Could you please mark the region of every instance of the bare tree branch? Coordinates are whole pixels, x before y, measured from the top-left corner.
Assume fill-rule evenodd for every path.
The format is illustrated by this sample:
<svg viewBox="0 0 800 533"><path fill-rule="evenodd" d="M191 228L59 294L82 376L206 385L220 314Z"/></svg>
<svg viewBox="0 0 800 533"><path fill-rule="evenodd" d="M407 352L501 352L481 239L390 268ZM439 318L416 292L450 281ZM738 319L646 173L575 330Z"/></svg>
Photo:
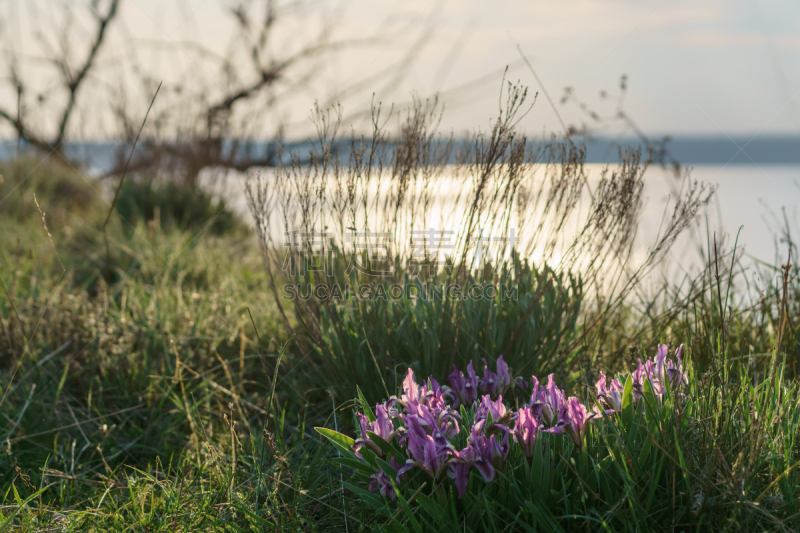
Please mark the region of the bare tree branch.
<svg viewBox="0 0 800 533"><path fill-rule="evenodd" d="M67 104L62 114L57 137L54 143L54 148L59 149L63 143L67 125L73 110L77 93L87 75L93 66L99 50L105 39L107 27L116 15L118 10L119 0L111 0L111 3L106 14L102 16L97 12L95 13L98 23L97 31L88 55L80 69L74 75L70 70L67 61L68 57L64 57L63 68L66 84L69 91L69 96Z"/></svg>
<svg viewBox="0 0 800 533"><path fill-rule="evenodd" d="M25 121L20 110L15 115L8 111L0 108L0 117L13 127L20 139L30 144L41 151L55 154L59 159L66 160L63 151L63 146L67 133L67 126L74 110L79 89L83 86L87 77L95 65L98 53L107 36L107 30L109 25L117 15L120 0L111 0L108 10L102 16L96 9L93 14L97 22L97 30L85 59L77 69L71 69L70 64L70 49L65 35L62 39L61 52L58 56L41 35L40 40L43 46L49 49L54 56L48 60L60 70L67 96L67 101L63 110L59 113L60 118L55 135L52 139L48 139L44 136L34 133L32 126ZM11 74L12 82L20 96L24 93L26 88L16 70L16 59L12 58L12 70ZM69 26L69 22L64 26Z"/></svg>

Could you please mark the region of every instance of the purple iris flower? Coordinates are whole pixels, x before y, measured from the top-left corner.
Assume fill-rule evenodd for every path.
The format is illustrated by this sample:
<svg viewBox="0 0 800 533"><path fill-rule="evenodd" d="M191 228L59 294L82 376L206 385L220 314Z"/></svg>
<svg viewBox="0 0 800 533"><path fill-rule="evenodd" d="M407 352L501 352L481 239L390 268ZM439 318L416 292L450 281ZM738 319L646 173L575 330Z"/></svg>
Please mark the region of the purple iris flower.
<svg viewBox="0 0 800 533"><path fill-rule="evenodd" d="M526 389L527 389L528 385L526 381L525 381L520 375L512 380L512 384L515 388Z"/></svg>
<svg viewBox="0 0 800 533"><path fill-rule="evenodd" d="M675 356L677 361L677 365L670 360L667 363L666 373L668 378L673 386L684 385L688 384L688 377L683 372L681 355L683 347L682 343L676 351Z"/></svg>
<svg viewBox="0 0 800 533"><path fill-rule="evenodd" d="M396 471L400 470L402 466L396 461L395 456L391 457L389 462L391 467ZM398 476L397 478L397 482L399 483L401 479L405 480L407 476L403 475L404 476Z"/></svg>
<svg viewBox="0 0 800 533"><path fill-rule="evenodd" d="M502 470L506 459L510 451L509 438L509 431L503 431L502 436L499 441L496 434L491 435L488 440L488 454L485 455L497 470Z"/></svg>
<svg viewBox="0 0 800 533"><path fill-rule="evenodd" d="M575 397L570 397L567 401L564 413L565 430L570 436L577 447L582 448L589 421L602 416L595 413L589 414L585 406Z"/></svg>
<svg viewBox="0 0 800 533"><path fill-rule="evenodd" d="M408 431L407 448L409 457L406 462L400 469L397 475L398 479L407 471L415 467L421 468L434 479L437 479L449 464L455 460L453 458L456 452L452 445L448 441L445 445L441 445L436 442L433 436L429 435L421 436L415 432Z"/></svg>
<svg viewBox="0 0 800 533"><path fill-rule="evenodd" d="M506 390L513 384L516 387L527 388L527 384L524 379L519 377L512 380L508 366L505 362L501 354L496 361L496 372L490 371L486 359L482 359L484 363L484 376L480 380L481 391L495 396L505 394Z"/></svg>
<svg viewBox="0 0 800 533"><path fill-rule="evenodd" d="M500 355L496 362L496 372L497 386L498 394L502 394L505 390L511 383L511 378L508 365L505 363L502 355Z"/></svg>
<svg viewBox="0 0 800 533"><path fill-rule="evenodd" d="M352 448L358 458L362 458L360 451L365 445L378 454L382 451L368 438L367 431L371 431L371 425L367 417L361 413L357 413L361 431L361 436L355 440Z"/></svg>
<svg viewBox="0 0 800 533"><path fill-rule="evenodd" d="M493 402L488 394L483 396L481 402L478 406L475 413L475 418L476 422L487 418L491 413L492 421L495 423L502 418L508 413L507 409L502 400L502 396L498 397L499 398Z"/></svg>
<svg viewBox="0 0 800 533"><path fill-rule="evenodd" d="M376 404L376 419L372 424L372 432L380 437L387 442L389 442L398 434L393 425L390 416L385 406L381 404Z"/></svg>
<svg viewBox="0 0 800 533"><path fill-rule="evenodd" d="M372 492L379 492L384 497L388 498L393 501L396 499L396 494L392 485L391 479L383 470L379 470L378 472L371 475L368 489Z"/></svg>
<svg viewBox="0 0 800 533"><path fill-rule="evenodd" d="M541 404L538 404L539 398L539 379L532 375L532 392L531 397L529 403L533 411L535 417L539 418L541 415ZM534 404L537 404L536 408L533 408Z"/></svg>
<svg viewBox="0 0 800 533"><path fill-rule="evenodd" d="M651 374L647 372L647 366L642 363L641 359L638 359L638 365L636 370L631 374L633 386L633 396L635 400L641 399L643 395L643 386L645 381L650 378ZM652 364L648 359L648 362L652 368Z"/></svg>
<svg viewBox="0 0 800 533"><path fill-rule="evenodd" d="M455 402L453 407L457 409L460 405L471 406L477 400L478 394L478 388L479 380L476 375L473 367L472 360L467 364L467 377L453 365L453 371L448 377L451 389L455 396Z"/></svg>
<svg viewBox="0 0 800 533"><path fill-rule="evenodd" d="M650 380L656 395L660 396L666 393L666 388L664 384L668 378L673 386L683 385L688 383L688 379L682 370L682 366L681 353L684 345L679 346L675 354L677 360L677 364L671 360L668 360L668 347L664 343L658 346L657 353L654 359L649 359L643 363L639 359L637 369L631 374L634 387L634 398L637 399L641 398L644 384L646 380Z"/></svg>
<svg viewBox="0 0 800 533"><path fill-rule="evenodd" d="M428 402L436 405L443 406L445 402L445 398L448 397L450 392L448 387L442 386L431 376L429 378L428 387L426 387L426 397L428 398Z"/></svg>
<svg viewBox="0 0 800 533"><path fill-rule="evenodd" d="M395 418L400 414L395 406L400 402L395 396L391 396L387 401L381 404L387 412L390 418Z"/></svg>
<svg viewBox="0 0 800 533"><path fill-rule="evenodd" d="M484 376L480 379L481 391L496 396L502 394L511 383L511 379L508 368L501 354L496 363L497 373L490 371L486 359L482 359L484 363Z"/></svg>
<svg viewBox="0 0 800 533"><path fill-rule="evenodd" d="M431 375L426 383L422 386L420 403L423 403L437 409L441 409L445 407L445 398L448 394L449 390L444 387L441 387L437 381Z"/></svg>
<svg viewBox="0 0 800 533"><path fill-rule="evenodd" d="M479 434L473 433L472 439L474 448L478 455L474 464L486 481L490 481L493 479L495 470L502 470L507 456L510 450L509 441L509 432L506 428L500 441L498 441L496 433L487 438L485 434ZM497 426L502 428L505 426Z"/></svg>
<svg viewBox="0 0 800 533"><path fill-rule="evenodd" d="M643 363L639 357L637 360L637 368L631 374L634 382L642 382L643 378L647 377L651 374L652 368L652 362L648 359Z"/></svg>
<svg viewBox="0 0 800 533"><path fill-rule="evenodd" d="M493 481L495 474L495 469L491 461L490 453L488 453L488 443L484 435L479 435L473 440L462 450L458 452L456 461L453 465L451 471L459 491L459 498L463 496L463 489L466 485L469 469L473 467L479 472L486 482Z"/></svg>
<svg viewBox="0 0 800 533"><path fill-rule="evenodd" d="M655 357L652 376L660 381L664 379L666 366L666 362L668 355L668 347L664 344L658 345L657 354Z"/></svg>
<svg viewBox="0 0 800 533"><path fill-rule="evenodd" d="M360 449L365 445L377 455L381 458L386 454L372 441L368 438L367 431L372 432L387 442L391 442L395 436L402 433L402 429L396 430L392 423L387 410L383 404L376 404L376 420L370 423L366 416L357 412L361 431L361 437L356 439L352 448L360 458Z"/></svg>
<svg viewBox="0 0 800 533"><path fill-rule="evenodd" d="M406 376L402 383L403 393L400 402L407 405L410 402L419 402L420 398L420 388L414 378L413 370L409 368Z"/></svg>
<svg viewBox="0 0 800 533"><path fill-rule="evenodd" d="M518 410L516 421L513 430L514 440L519 444L528 460L532 460L535 450L535 445L538 437L538 433L541 425L539 420L533 414L531 407L524 406Z"/></svg>
<svg viewBox="0 0 800 533"><path fill-rule="evenodd" d="M452 409L446 406L440 409L432 408L426 405L411 403L408 407L408 413L400 418L409 430L407 433L414 432L419 436L430 435L441 445L445 444L447 440L458 434L459 430L458 420L460 420L460 415ZM408 436L404 435L401 438L401 446L406 442Z"/></svg>
<svg viewBox="0 0 800 533"><path fill-rule="evenodd" d="M493 481L497 470L502 470L506 459L510 451L509 438L509 429L501 425L496 427L502 430L502 437L498 438L497 433L487 437L483 432L483 420L473 426L467 447L455 453L449 467L448 476L454 479L459 498L463 497L465 493L470 469L474 467L487 483Z"/></svg>
<svg viewBox="0 0 800 533"><path fill-rule="evenodd" d="M386 403L398 404L408 410L409 405L428 405L437 408L442 408L446 405L445 396L447 392L433 377L429 377L428 381L420 385L416 383L413 371L410 367L402 383L403 393L399 400L393 397Z"/></svg>
<svg viewBox="0 0 800 533"><path fill-rule="evenodd" d="M451 464L448 472L448 476L453 479L458 492L458 498L461 499L465 494L469 476L469 472L472 467L472 462L456 462Z"/></svg>
<svg viewBox="0 0 800 533"><path fill-rule="evenodd" d="M564 392L555 385L553 378L554 374L549 374L547 384L544 389L539 389L539 381L533 376L534 386L534 392L531 398L530 406L534 415L540 417L548 426L552 425L558 421L566 403Z"/></svg>
<svg viewBox="0 0 800 533"><path fill-rule="evenodd" d="M484 364L484 376L480 380L481 391L488 394L497 395L498 382L498 378L497 374L489 370L488 365L485 358L481 360L483 360Z"/></svg>
<svg viewBox="0 0 800 533"><path fill-rule="evenodd" d="M451 392L453 396L453 405L457 408L460 404L465 403L466 387L467 380L464 378L463 372L459 371L455 364L453 364L453 370L448 377Z"/></svg>
<svg viewBox="0 0 800 533"><path fill-rule="evenodd" d="M622 399L624 388L618 379L613 378L609 381L601 370L600 374L600 378L595 385L597 390L597 397L606 407L613 408L614 411L621 412L622 408Z"/></svg>

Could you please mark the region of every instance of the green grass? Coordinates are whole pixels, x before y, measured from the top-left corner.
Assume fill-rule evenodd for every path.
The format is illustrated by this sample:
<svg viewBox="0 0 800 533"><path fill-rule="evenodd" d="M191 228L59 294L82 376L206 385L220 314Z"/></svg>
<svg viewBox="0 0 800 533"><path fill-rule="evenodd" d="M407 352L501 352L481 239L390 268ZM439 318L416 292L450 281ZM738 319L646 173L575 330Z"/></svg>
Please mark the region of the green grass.
<svg viewBox="0 0 800 533"><path fill-rule="evenodd" d="M340 394L351 395L358 385L370 401L379 401L386 396L386 387L396 391L410 366L420 376L436 375L441 380L450 373L454 364L462 368L471 360L479 370L484 366L480 358L488 358L493 364L496 356L502 353L506 362L521 375L557 373L564 374L564 369L575 361L577 350L563 348L576 344L581 330L578 323L583 295L580 280L542 268L538 272L525 263L507 267L498 277L497 286L508 287L507 297L491 299L464 299L458 308L450 300L436 296L433 289L442 290L445 280L433 280L424 285L417 279L407 280L405 294L413 294L407 287L416 285L419 294L425 294L426 286L431 287L428 298L404 298L385 301L378 298L366 304L326 306L320 312L321 342L314 344L314 363L321 383ZM458 329L442 327L453 313L458 316ZM525 325L515 336L519 323Z"/></svg>
<svg viewBox="0 0 800 533"><path fill-rule="evenodd" d="M795 266L789 278L785 312L780 309L784 289L779 282L759 287L763 294L751 306L743 285L735 283L729 298L724 274L719 284L714 276L714 259L686 296L663 300L659 309L644 309L631 302L607 328L584 336L560 371L572 390L585 392L601 368L630 369L641 346L652 346L654 340L686 343L695 375L680 416L664 421L657 448L640 472L624 466L636 461L644 440L619 449L599 438L597 442L618 454L607 468L610 490L586 504L569 462L555 464L552 486L542 495L524 484L496 483L448 510L448 519L439 522L421 508L413 492L404 494L409 506L383 502L385 510L378 513L344 484L366 488L352 469L340 469L336 450L312 429L319 425L353 435L354 384L363 379L377 397L383 388L370 373L374 361L357 333L358 317L340 308L353 349L341 352L363 367L363 377L350 375L333 360L320 367L321 352L304 354L285 331L270 292L255 238L239 227L233 232L210 231L209 222L168 227L131 215L130 225L114 217L109 227L110 254L107 258L101 228L108 205L82 179L68 175L56 181L69 182L68 195L44 179L60 171L42 166L42 178L14 182L14 168L2 168L0 218L0 373L3 387L0 468L0 531L358 531L381 530L500 531L795 531L800 527L800 444L800 400L795 376L800 350L795 333L800 323ZM442 311L402 301L369 318L371 336L384 316L389 318L386 336L370 338L382 364L400 367L414 359L443 382L449 365L438 365L421 332L427 314ZM491 338L519 317L493 314L491 330L472 331L490 353L503 343ZM579 319L560 323L559 334L574 339L593 309L583 305ZM558 349L557 336L536 354L538 373ZM49 239L32 198L35 191L53 237ZM476 309L475 324L487 322L490 310ZM414 326L398 341L398 331L405 319Z"/></svg>

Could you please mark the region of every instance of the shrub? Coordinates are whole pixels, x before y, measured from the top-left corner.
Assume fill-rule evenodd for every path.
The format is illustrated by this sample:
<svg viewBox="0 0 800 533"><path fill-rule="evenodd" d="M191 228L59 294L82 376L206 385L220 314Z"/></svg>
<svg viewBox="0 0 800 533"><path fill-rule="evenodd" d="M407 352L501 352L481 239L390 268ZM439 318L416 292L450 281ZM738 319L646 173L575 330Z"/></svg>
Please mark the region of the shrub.
<svg viewBox="0 0 800 533"><path fill-rule="evenodd" d="M89 179L79 174L78 170L46 160L22 158L12 163L0 163L0 216L10 217L19 222L27 221L33 218L40 220L40 215L33 196L47 213L48 222L54 227L58 227L72 217L81 217L97 211L102 203L99 192Z"/></svg>
<svg viewBox="0 0 800 533"><path fill-rule="evenodd" d="M122 186L116 208L118 215L131 226L135 226L137 221L156 222L164 231L181 230L199 230L208 227L207 231L216 235L246 231L246 227L223 200L216 201L210 193L197 186L180 182L152 179L127 179Z"/></svg>
<svg viewBox="0 0 800 533"><path fill-rule="evenodd" d="M457 303L443 295L447 288L446 279L432 279L423 284L419 279L409 279L403 287L401 299L375 298L368 302L351 301L324 306L320 311L320 335L318 343L313 344L314 364L325 386L344 396L352 394L358 384L368 399L375 400L388 395L388 387L394 389L401 379L403 369L411 368L420 375L445 375L453 364L464 367L470 362L478 363L483 357L493 361L500 355L521 372L558 373L575 358L575 352L566 350L580 333L576 323L581 309L582 287L579 279L555 272L545 266L539 270L518 263L516 268L506 265L496 284L488 287L501 287L494 298L465 298ZM387 283L373 283L370 290L388 294L392 287ZM472 278L466 286L483 287L481 280ZM460 313L456 328L451 313Z"/></svg>
<svg viewBox="0 0 800 533"><path fill-rule="evenodd" d="M289 335L296 337L310 388L331 388L351 396L357 383L370 401L387 394L397 380L398 369L409 365L425 375L449 371L449 365L502 355L512 365L536 374L557 369L563 377L581 372L578 358L609 329L628 296L667 255L677 236L687 228L711 194L700 185L689 183L674 200L672 215L665 218L657 237L633 258L634 241L642 208L643 174L648 163L639 152L620 153L620 165L605 170L597 183L588 184L583 147L567 141L534 142L516 128L526 109L527 89L509 83L502 111L487 133L480 131L460 142L435 132L441 116L436 102L416 102L390 140L379 107L374 107L372 136L351 136L345 147L335 139L342 119L318 109L315 116L320 142L307 154L284 154L271 176L248 183L247 192L272 292ZM450 296L449 286L469 287L473 282L518 289L518 301L478 301ZM363 286L385 296L392 288L428 287L432 284L444 295L437 301L364 297L356 290ZM348 285L356 292L348 304L317 296L318 288Z"/></svg>

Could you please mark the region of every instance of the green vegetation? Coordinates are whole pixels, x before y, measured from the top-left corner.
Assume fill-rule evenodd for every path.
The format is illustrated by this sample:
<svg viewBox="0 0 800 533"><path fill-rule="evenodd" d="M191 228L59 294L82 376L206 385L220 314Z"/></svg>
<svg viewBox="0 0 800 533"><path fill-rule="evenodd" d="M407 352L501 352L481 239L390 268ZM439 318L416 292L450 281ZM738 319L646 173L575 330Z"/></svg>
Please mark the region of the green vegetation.
<svg viewBox="0 0 800 533"><path fill-rule="evenodd" d="M357 385L372 402L387 397L385 386L395 390L410 367L421 376L433 375L443 378L450 373L453 364L463 364L500 353L522 374L560 372L564 366L573 363L578 353L559 350L574 342L578 332L577 322L582 298L580 281L545 269L536 273L528 265L517 263L516 267L500 274L498 286L509 288L505 298L486 299L464 300L458 330L446 328L448 316L455 312L450 301L440 298L434 290L442 291L444 283L435 279L423 284L417 279L407 283L401 299L377 299L361 306L333 305L321 309L320 327L322 343L314 348L315 364L326 387L342 395L351 395ZM388 381L384 383L376 368L385 368ZM515 338L515 325L521 322L527 324Z"/></svg>
<svg viewBox="0 0 800 533"><path fill-rule="evenodd" d="M241 232L245 230L244 224L228 209L223 201L216 202L207 194L197 188L173 182L163 182L151 179L127 180L123 183L116 209L121 219L129 221L141 220L158 225L167 232L173 229L198 231L208 225L207 232L218 236L234 232Z"/></svg>
<svg viewBox="0 0 800 533"><path fill-rule="evenodd" d="M668 284L650 301L627 296L619 305L588 297L592 279L519 262L497 269L491 275L519 285L519 302L464 302L451 312L442 303L411 300L333 303L313 308L277 306L257 238L227 211L198 192L136 193L134 185L124 187L118 208L129 218L111 217L108 256L101 228L109 207L97 183L47 164L26 161L1 167L0 202L0 372L3 386L0 531L779 531L800 529L800 407L796 377L800 358L800 287L793 243L791 267L763 267L768 274L748 289L742 275L730 277L735 260L708 242L707 269L678 289ZM655 422L626 421L625 439L617 440L612 424L592 426L592 453L584 454L566 442L552 444L552 468L547 483L518 456L491 485L475 479L461 501L447 483L438 486L417 473L418 484L401 485L398 502L368 492L358 462L342 465L342 454L313 428L323 427L356 437L357 384L372 404L395 392L409 365L421 376L432 374L444 385L453 357L460 367L486 356L491 365L514 337L505 359L527 379L555 371L560 386L590 402L599 370L629 372L644 349L661 342L685 345L684 360L691 380L683 398L671 397ZM145 205L164 205L177 197L195 198L193 207L158 223ZM452 331L441 329L448 312L461 317ZM601 447L610 459L591 463ZM521 320L525 334L513 334Z"/></svg>

